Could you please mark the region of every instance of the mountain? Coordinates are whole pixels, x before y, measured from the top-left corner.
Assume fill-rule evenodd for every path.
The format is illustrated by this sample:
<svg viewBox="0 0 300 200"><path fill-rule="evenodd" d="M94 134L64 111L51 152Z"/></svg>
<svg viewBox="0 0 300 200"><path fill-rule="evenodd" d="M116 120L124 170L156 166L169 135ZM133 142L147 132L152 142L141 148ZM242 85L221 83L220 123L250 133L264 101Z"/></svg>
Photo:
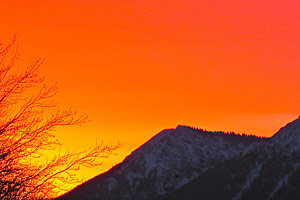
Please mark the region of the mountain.
<svg viewBox="0 0 300 200"><path fill-rule="evenodd" d="M66 199L77 200L120 200L140 200L157 199L161 200L224 199L236 200L241 199L300 199L299 189L300 185L300 119L297 119L279 130L273 137L268 138L220 132L212 132L181 125L174 129L167 129L160 132L143 145L131 153L125 160L108 171L90 180L57 199L62 200Z"/></svg>
<svg viewBox="0 0 300 200"><path fill-rule="evenodd" d="M205 199L242 200L292 200L300 200L300 119L297 119L279 130L274 136L249 151L246 151L243 155L233 158L211 168L180 188L169 193L160 199L163 200L183 200L187 199L192 200Z"/></svg>

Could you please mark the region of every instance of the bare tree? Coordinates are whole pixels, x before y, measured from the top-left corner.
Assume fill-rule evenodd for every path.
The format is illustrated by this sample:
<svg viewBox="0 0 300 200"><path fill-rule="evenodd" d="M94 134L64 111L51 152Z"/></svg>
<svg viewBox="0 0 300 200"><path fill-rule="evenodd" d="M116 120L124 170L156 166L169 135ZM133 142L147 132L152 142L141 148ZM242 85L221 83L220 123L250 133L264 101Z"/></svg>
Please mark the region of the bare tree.
<svg viewBox="0 0 300 200"><path fill-rule="evenodd" d="M93 167L101 165L101 158L105 158L120 146L119 144L112 146L102 146L102 143L97 145L92 149L81 152L67 152L63 153L59 152L56 156L47 161L41 162L43 156L45 152L56 148L60 146L59 141L55 139L54 134L55 128L59 126L79 125L88 121L87 115L78 115L70 109L59 111L53 100L57 90L56 86L49 86L44 85L44 79L39 76L38 69L42 63L42 59L36 59L27 67L23 71L19 72L15 70L14 65L18 54L16 52L15 38L6 46L0 44L0 199L50 199L56 196L58 192L65 188L60 187L64 184L75 183L80 181L74 173L80 166Z"/></svg>

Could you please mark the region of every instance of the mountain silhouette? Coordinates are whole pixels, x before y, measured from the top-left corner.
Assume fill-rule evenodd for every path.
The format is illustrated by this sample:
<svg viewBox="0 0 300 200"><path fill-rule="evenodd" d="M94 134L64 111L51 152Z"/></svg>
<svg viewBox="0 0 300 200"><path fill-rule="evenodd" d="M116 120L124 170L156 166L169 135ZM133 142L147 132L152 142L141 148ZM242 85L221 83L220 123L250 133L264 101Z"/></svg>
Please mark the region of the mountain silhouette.
<svg viewBox="0 0 300 200"><path fill-rule="evenodd" d="M274 136L267 138L233 133L215 132L179 125L174 129L167 129L162 131L134 151L120 163L107 172L99 175L58 198L60 200L121 200L191 200L195 199L216 200L221 199L225 200L270 199L274 200L285 199L300 199L300 119L297 119L279 130Z"/></svg>

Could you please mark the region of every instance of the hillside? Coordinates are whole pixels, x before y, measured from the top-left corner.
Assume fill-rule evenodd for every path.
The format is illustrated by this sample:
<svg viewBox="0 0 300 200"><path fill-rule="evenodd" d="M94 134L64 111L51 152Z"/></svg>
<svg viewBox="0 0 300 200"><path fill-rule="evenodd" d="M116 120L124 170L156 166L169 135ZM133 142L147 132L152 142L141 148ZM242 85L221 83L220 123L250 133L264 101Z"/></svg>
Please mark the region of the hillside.
<svg viewBox="0 0 300 200"><path fill-rule="evenodd" d="M105 173L100 175L81 185L58 199L115 200L119 199L130 200L137 200L158 199L162 200L211 199L226 199L230 200L247 199L288 199L298 199L300 195L297 189L300 185L300 119L297 119L279 130L272 138L265 138L221 132L212 132L181 125L174 129L163 130L130 154L124 161Z"/></svg>

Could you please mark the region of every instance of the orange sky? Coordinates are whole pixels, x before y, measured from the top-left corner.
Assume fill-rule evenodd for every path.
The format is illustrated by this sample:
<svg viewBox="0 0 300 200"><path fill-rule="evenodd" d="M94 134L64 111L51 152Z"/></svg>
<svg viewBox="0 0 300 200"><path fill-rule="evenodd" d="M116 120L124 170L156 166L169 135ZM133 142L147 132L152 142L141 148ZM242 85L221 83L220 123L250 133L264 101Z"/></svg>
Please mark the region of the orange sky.
<svg viewBox="0 0 300 200"><path fill-rule="evenodd" d="M49 83L57 82L59 89L58 99L63 107L71 106L81 112L87 113L92 121L82 127L62 128L57 131L58 137L66 147L71 149L91 146L95 144L96 139L103 139L106 144L115 143L119 140L123 145L117 157L106 161L102 168L81 171L80 175L90 178L120 161L128 154L162 129L174 127L178 124L190 125L211 130L234 131L269 136L275 133L279 128L300 115L300 50L300 0L233 0L229 1L219 0L202 1L198 0L133 0L129 1L105 0L42 0L10 1L0 0L0 42L7 42L17 31L20 56L18 63L22 65L27 64L36 57L46 58L41 71Z"/></svg>

